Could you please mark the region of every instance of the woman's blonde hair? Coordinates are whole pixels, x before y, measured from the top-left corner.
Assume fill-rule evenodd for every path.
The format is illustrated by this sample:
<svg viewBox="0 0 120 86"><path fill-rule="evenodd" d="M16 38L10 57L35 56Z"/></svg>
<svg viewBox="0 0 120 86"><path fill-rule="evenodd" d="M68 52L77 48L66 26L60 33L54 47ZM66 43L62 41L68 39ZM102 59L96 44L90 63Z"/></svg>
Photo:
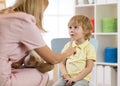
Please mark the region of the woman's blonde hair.
<svg viewBox="0 0 120 86"><path fill-rule="evenodd" d="M75 26L81 26L83 29L85 33L85 39L88 39L89 40L92 34L93 27L91 23L89 18L87 16L81 15L76 15L72 17L68 23L68 27Z"/></svg>
<svg viewBox="0 0 120 86"><path fill-rule="evenodd" d="M23 12L33 15L36 19L36 25L41 29L39 30L45 31L43 28L42 23L42 19L44 10L45 10L48 5L48 0L16 0L16 2L11 8L16 12Z"/></svg>

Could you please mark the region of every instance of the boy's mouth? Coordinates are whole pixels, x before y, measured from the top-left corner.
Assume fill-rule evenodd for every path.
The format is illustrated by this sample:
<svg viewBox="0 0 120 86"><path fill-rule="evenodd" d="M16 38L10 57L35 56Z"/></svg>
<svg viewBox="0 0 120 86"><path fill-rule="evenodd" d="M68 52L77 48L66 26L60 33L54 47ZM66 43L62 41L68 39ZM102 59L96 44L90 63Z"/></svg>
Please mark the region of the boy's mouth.
<svg viewBox="0 0 120 86"><path fill-rule="evenodd" d="M75 34L71 33L70 36L73 37L74 35Z"/></svg>

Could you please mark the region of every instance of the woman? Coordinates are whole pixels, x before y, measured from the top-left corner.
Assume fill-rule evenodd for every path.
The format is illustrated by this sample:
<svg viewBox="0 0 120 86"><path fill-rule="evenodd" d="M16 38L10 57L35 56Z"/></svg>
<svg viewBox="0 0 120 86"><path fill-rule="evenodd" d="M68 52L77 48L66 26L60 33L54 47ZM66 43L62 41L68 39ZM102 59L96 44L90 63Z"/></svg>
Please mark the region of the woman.
<svg viewBox="0 0 120 86"><path fill-rule="evenodd" d="M41 31L45 31L42 26L42 17L44 12L48 5L48 0L17 0L15 4L13 6L0 11L0 86L46 86L48 81L48 74L46 73L43 74L36 70L36 68L31 68L15 69L11 68L11 64L15 62L17 62L29 55L29 54L31 50L35 50L47 63L54 64L58 63L63 60L68 56L74 53L74 48L70 46L66 51L60 54L56 54L51 51L44 41L41 35Z"/></svg>

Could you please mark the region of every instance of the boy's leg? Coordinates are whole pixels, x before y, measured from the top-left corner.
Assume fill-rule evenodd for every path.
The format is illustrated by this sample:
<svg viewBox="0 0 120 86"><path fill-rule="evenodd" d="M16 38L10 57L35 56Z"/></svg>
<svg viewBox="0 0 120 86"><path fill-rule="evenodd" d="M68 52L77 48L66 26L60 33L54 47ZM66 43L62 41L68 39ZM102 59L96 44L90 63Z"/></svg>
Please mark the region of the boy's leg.
<svg viewBox="0 0 120 86"><path fill-rule="evenodd" d="M73 86L89 86L89 81L83 80L81 80L77 82L72 85Z"/></svg>
<svg viewBox="0 0 120 86"><path fill-rule="evenodd" d="M52 86L65 86L66 81L61 78L62 79L60 79Z"/></svg>

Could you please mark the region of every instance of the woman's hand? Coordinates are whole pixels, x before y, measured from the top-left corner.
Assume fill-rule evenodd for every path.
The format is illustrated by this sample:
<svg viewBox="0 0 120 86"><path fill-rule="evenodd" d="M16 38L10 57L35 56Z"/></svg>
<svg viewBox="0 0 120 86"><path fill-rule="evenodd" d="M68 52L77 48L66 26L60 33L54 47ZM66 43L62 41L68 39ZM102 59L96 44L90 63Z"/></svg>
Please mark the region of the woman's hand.
<svg viewBox="0 0 120 86"><path fill-rule="evenodd" d="M21 68L25 67L24 66L24 61L26 57L25 55L24 57L19 60L20 61L14 62L11 64L11 67L16 69Z"/></svg>
<svg viewBox="0 0 120 86"><path fill-rule="evenodd" d="M24 61L25 58L20 59L18 62L13 62L11 65L11 67L17 69L17 68L21 68L25 65L23 65Z"/></svg>
<svg viewBox="0 0 120 86"><path fill-rule="evenodd" d="M72 46L73 40L71 40L70 45L68 48L68 49L65 50L64 53L67 53L68 56L74 54L76 51L74 47Z"/></svg>

